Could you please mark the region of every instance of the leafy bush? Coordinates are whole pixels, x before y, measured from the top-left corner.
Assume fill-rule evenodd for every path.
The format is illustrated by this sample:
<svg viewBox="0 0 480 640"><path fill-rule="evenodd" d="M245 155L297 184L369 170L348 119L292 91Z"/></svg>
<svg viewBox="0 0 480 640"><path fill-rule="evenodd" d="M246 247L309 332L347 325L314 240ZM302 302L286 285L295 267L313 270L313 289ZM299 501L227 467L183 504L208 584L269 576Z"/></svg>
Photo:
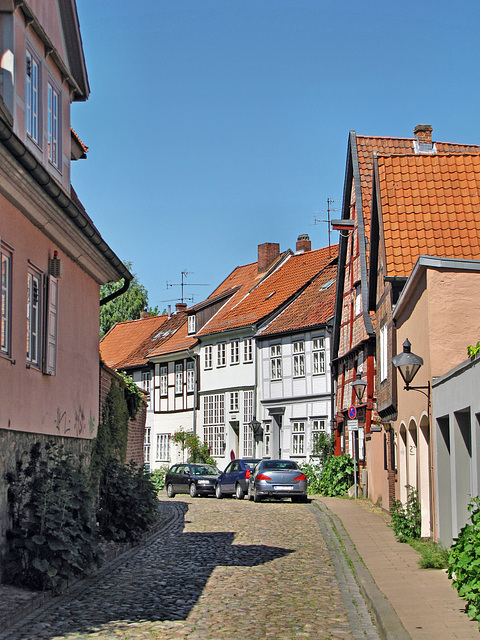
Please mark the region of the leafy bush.
<svg viewBox="0 0 480 640"><path fill-rule="evenodd" d="M331 457L334 453L335 438L333 433L329 434L325 432L321 431L316 435L314 440L312 453L310 457L318 458L321 466L327 459Z"/></svg>
<svg viewBox="0 0 480 640"><path fill-rule="evenodd" d="M345 495L350 487L353 483L354 461L350 456L345 454L338 456L332 456L327 459L323 467L320 479L319 488L321 494L325 496L340 496Z"/></svg>
<svg viewBox="0 0 480 640"><path fill-rule="evenodd" d="M422 540L409 538L406 540L420 555L419 566L425 569L429 568L438 569L444 569L448 567L448 559L449 551L443 545L436 543L431 540Z"/></svg>
<svg viewBox="0 0 480 640"><path fill-rule="evenodd" d="M28 464L19 459L15 471L6 473L9 508L12 526L6 533L8 548L3 577L5 581L12 584L37 590L55 589L61 581L67 580L99 565L101 557L93 524L93 502L86 476L79 462L61 448L50 444L42 445L37 442L31 448Z"/></svg>
<svg viewBox="0 0 480 640"><path fill-rule="evenodd" d="M322 468L318 461L311 460L309 463L303 463L299 466L307 478L307 485L309 494L316 494L320 493L320 480Z"/></svg>
<svg viewBox="0 0 480 640"><path fill-rule="evenodd" d="M171 440L175 443L181 444L183 450L188 450L189 454L188 462L195 463L207 463L216 466L216 461L211 457L209 448L207 443L203 443L195 433L191 432L187 432L180 430L173 434Z"/></svg>
<svg viewBox="0 0 480 640"><path fill-rule="evenodd" d="M153 485L157 491L157 492L165 488L165 476L168 471L169 467L168 465L164 465L150 473L150 481Z"/></svg>
<svg viewBox="0 0 480 640"><path fill-rule="evenodd" d="M392 520L391 525L394 531L396 538L401 542L406 542L408 538L416 539L420 538L421 532L421 516L418 492L410 485L406 485L407 493L407 502L405 507L400 500L393 500L390 510Z"/></svg>
<svg viewBox="0 0 480 640"><path fill-rule="evenodd" d="M465 598L467 602L466 610L467 614L478 621L480 626L480 499L476 496L469 505L470 521L461 530L450 549L448 575L453 581L453 586L457 589L459 596Z"/></svg>
<svg viewBox="0 0 480 640"><path fill-rule="evenodd" d="M155 521L157 512L157 491L144 468L140 468L132 461L125 465L115 459L111 459L104 471L100 484L97 518L100 529L100 533L106 540L121 541L133 541L139 539L149 526Z"/></svg>

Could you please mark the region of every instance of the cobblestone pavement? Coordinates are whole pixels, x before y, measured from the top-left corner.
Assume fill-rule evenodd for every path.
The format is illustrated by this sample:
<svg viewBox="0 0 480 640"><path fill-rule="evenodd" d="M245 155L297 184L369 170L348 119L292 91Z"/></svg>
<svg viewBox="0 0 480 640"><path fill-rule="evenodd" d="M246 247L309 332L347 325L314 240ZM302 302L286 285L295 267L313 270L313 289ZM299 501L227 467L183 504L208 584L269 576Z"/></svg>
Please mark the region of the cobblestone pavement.
<svg viewBox="0 0 480 640"><path fill-rule="evenodd" d="M98 638L102 640L174 640L186 638L193 640L289 640L296 638L310 640L379 640L346 562L338 552L338 540L324 517L314 506L287 502L268 502L256 503L231 499L197 498L178 496L171 500L161 499L161 512L174 515L168 525L145 546L135 548L91 577L75 585L68 594L55 599L0 635L0 640L76 640Z"/></svg>

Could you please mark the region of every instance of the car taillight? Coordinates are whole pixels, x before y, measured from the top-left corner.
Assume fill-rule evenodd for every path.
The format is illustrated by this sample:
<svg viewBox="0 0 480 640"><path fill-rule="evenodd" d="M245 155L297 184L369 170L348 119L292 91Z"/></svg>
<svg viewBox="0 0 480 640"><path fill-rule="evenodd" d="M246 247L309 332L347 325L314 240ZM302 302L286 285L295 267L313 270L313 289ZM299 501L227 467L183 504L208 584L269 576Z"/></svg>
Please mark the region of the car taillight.
<svg viewBox="0 0 480 640"><path fill-rule="evenodd" d="M268 476L262 473L258 474L257 473L256 480L270 480L272 479Z"/></svg>
<svg viewBox="0 0 480 640"><path fill-rule="evenodd" d="M245 478L248 479L250 478L251 474L250 469L247 469L246 472Z"/></svg>
<svg viewBox="0 0 480 640"><path fill-rule="evenodd" d="M302 474L298 476L293 480L296 481L305 481L306 479L306 475L304 474Z"/></svg>

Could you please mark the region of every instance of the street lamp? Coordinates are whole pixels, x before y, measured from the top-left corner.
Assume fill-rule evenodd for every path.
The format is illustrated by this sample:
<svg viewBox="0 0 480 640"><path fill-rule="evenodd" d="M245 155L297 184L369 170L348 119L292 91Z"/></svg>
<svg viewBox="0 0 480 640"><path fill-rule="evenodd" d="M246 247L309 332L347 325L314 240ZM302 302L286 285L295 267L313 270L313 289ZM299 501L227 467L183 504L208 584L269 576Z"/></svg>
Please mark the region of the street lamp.
<svg viewBox="0 0 480 640"><path fill-rule="evenodd" d="M392 363L399 371L405 383L405 391L414 390L419 391L427 397L430 405L430 383L426 386L411 386L411 383L416 374L424 362L421 357L411 352L411 344L407 337L403 345L403 352L393 357L392 358Z"/></svg>
<svg viewBox="0 0 480 640"><path fill-rule="evenodd" d="M357 372L357 376L356 380L352 383L352 386L357 397L359 402L361 403L367 384L363 379L362 381L361 373Z"/></svg>
<svg viewBox="0 0 480 640"><path fill-rule="evenodd" d="M259 437L262 435L263 431L261 425L261 423L254 417L249 424L252 430L255 437Z"/></svg>

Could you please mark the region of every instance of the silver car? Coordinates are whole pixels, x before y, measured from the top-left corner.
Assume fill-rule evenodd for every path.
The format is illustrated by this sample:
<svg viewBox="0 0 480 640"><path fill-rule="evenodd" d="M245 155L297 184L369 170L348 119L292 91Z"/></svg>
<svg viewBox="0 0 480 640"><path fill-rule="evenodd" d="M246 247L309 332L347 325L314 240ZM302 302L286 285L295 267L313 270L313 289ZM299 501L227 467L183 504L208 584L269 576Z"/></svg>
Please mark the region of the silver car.
<svg viewBox="0 0 480 640"><path fill-rule="evenodd" d="M305 474L301 471L296 462L289 460L261 460L256 466L249 479L248 490L248 495L249 499L258 502L263 498L283 498L287 497L291 498L292 502L307 502L307 480Z"/></svg>

